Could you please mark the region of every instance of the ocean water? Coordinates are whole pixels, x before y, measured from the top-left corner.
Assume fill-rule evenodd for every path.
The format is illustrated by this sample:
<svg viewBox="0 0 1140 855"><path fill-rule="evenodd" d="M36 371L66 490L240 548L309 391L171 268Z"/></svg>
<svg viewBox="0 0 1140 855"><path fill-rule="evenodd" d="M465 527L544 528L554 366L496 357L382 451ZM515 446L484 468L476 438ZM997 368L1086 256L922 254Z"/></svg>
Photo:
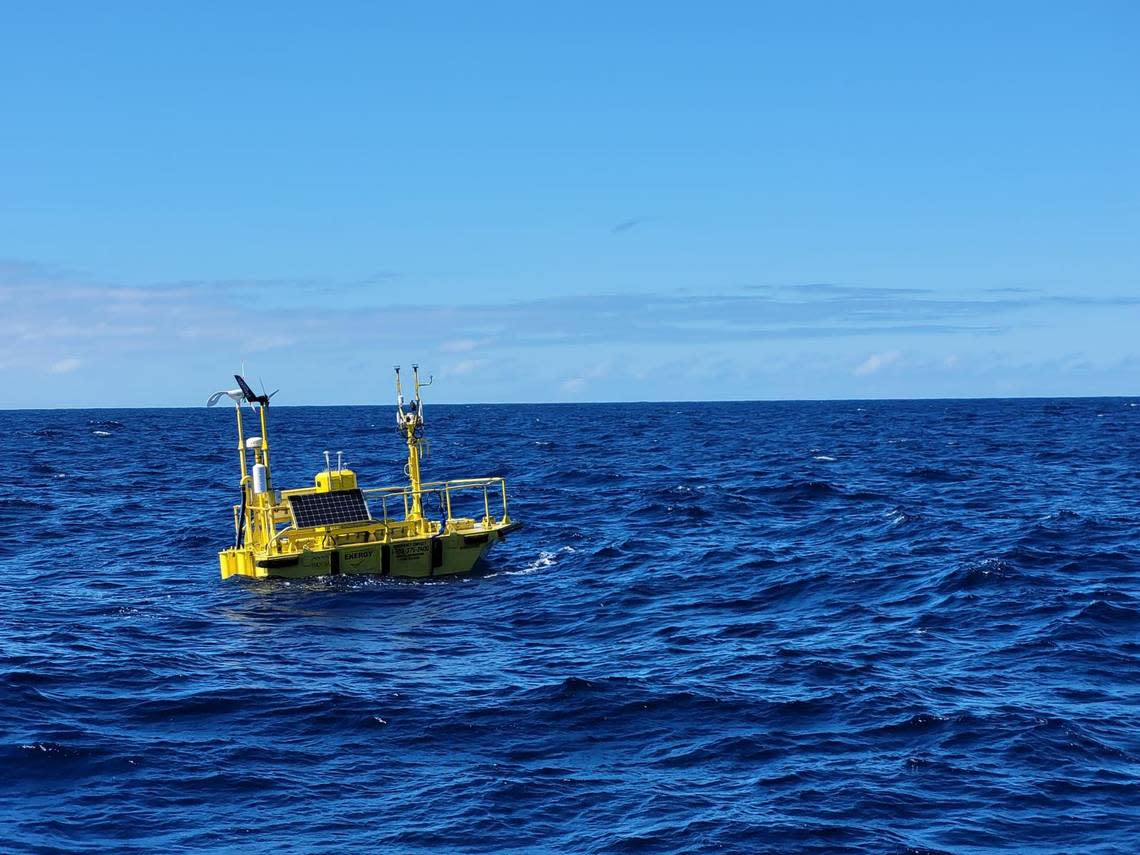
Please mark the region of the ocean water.
<svg viewBox="0 0 1140 855"><path fill-rule="evenodd" d="M430 478L506 475L514 517L526 523L469 578L431 581L325 579L293 582L220 581L215 552L231 540L236 464L229 410L0 411L0 850L7 852L909 852L1138 852L1140 841L1140 409L1133 400L1067 400L427 407ZM402 458L390 408L271 408L276 484L299 486L323 466L322 451L341 449L369 487L397 482Z"/></svg>

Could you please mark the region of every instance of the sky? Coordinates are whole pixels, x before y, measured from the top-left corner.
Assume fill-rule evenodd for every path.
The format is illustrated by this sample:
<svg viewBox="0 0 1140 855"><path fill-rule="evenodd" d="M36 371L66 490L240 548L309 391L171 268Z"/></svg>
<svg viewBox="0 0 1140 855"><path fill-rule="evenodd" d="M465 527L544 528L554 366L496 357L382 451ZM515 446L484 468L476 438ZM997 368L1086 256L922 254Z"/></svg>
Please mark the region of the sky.
<svg viewBox="0 0 1140 855"><path fill-rule="evenodd" d="M1137 394L1140 377L1140 3L461 3L454 4L45 2L6 5L0 63L0 407L199 406L243 366L290 404L388 403L392 364L417 362L435 377L435 402L883 398Z"/></svg>

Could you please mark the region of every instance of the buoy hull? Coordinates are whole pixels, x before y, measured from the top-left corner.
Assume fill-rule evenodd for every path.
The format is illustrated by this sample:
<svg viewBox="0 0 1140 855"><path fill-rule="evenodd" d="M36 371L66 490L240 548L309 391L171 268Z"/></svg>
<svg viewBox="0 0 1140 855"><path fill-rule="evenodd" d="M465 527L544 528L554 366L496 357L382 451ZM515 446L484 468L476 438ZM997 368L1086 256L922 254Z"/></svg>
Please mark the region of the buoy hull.
<svg viewBox="0 0 1140 855"><path fill-rule="evenodd" d="M387 576L409 578L427 578L468 573L495 543L520 526L517 522L481 530L450 531L445 534L377 542L355 543L327 549L305 550L285 554L259 555L252 549L233 548L218 553L222 578L233 576L289 579L344 575Z"/></svg>

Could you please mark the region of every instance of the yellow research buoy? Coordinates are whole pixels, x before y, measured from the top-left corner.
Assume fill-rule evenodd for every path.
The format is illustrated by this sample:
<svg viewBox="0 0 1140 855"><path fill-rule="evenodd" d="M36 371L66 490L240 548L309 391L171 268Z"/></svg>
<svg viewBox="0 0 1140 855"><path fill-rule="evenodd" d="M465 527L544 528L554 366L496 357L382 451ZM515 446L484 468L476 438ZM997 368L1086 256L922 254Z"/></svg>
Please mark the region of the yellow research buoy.
<svg viewBox="0 0 1140 855"><path fill-rule="evenodd" d="M221 576L297 578L345 574L411 577L427 577L468 573L491 546L522 525L508 516L506 486L503 478L476 478L422 483L419 465L425 449L423 408L418 366L413 365L414 399L406 403L401 389L400 368L396 367L397 426L407 445L406 485L367 489L358 488L356 472L344 467L341 452L334 470L329 452L325 452L325 469L316 474L314 486L284 490L273 489L267 419L271 394L256 395L241 375L235 375L239 389L214 393L207 405L212 406L225 396L234 402L237 421L241 503L234 506L234 545L219 552ZM244 437L241 405L256 408L260 423L260 435ZM453 502L473 504L481 494L483 515L480 519L452 516ZM427 497L439 498L439 519L431 519L425 511Z"/></svg>

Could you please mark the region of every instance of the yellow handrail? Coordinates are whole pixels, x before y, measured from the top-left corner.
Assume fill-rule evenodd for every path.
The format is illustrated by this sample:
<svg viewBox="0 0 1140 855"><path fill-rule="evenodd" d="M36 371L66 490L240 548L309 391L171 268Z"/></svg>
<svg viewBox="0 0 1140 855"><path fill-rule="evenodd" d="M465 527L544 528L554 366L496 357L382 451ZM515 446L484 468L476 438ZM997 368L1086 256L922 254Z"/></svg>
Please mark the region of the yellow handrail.
<svg viewBox="0 0 1140 855"><path fill-rule="evenodd" d="M482 489L484 494L485 519L490 521L489 500L490 489L497 487L501 496L504 520L508 520L507 501L505 478L499 477L453 479L445 481L427 482L422 483L419 490L414 489L409 485L362 489L365 498L374 497L380 499L384 522L388 522L387 499L399 496L403 501L406 519L411 508L423 503L417 501L427 494L435 494L440 496L445 507L444 526L454 518L452 514L451 498L453 491Z"/></svg>
<svg viewBox="0 0 1140 855"><path fill-rule="evenodd" d="M491 488L498 487L501 495L503 508L503 521L508 521L505 478L499 477L485 478L461 479L423 483L419 491L413 491L410 486L398 486L362 489L367 501L368 496L380 499L382 518L374 521L387 528L394 522L389 515L387 505L389 499L399 496L403 501L406 519L411 506L410 499L427 494L438 494L443 499L446 517L442 522L443 529L453 520L451 498L452 491L483 489L485 522L490 522L489 497ZM300 530L290 524L271 533L266 544L266 549L273 550L282 535ZM352 524L358 527L367 527L367 523L363 521ZM272 506L262 510L268 514L274 510ZM239 512L239 505L234 505L235 518Z"/></svg>

